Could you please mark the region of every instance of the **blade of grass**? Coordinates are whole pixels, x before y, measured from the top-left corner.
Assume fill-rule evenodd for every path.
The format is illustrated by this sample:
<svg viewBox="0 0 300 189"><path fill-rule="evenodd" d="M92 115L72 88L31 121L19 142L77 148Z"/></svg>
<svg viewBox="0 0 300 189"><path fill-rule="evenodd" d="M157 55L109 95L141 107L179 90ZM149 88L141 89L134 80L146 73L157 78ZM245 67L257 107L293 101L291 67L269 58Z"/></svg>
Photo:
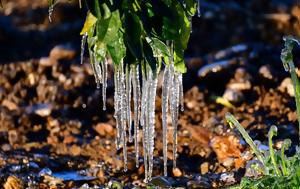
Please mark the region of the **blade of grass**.
<svg viewBox="0 0 300 189"><path fill-rule="evenodd" d="M266 165L264 161L263 154L260 152L258 148L253 141L249 135L239 122L238 122L232 114L228 113L226 113L225 117L227 121L231 126L234 125L238 130L241 134L245 140L250 146L253 151L258 159L258 160L262 162L264 166Z"/></svg>

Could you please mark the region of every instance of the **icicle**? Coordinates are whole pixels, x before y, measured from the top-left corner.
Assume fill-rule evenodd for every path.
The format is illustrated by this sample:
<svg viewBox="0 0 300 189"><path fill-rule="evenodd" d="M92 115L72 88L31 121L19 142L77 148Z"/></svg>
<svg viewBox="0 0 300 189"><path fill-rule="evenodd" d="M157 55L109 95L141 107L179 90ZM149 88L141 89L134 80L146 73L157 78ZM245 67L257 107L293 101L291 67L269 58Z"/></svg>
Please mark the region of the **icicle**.
<svg viewBox="0 0 300 189"><path fill-rule="evenodd" d="M52 22L52 16L54 9L54 4L55 6L54 2L53 4L49 6L48 12L48 16L49 22Z"/></svg>
<svg viewBox="0 0 300 189"><path fill-rule="evenodd" d="M95 55L91 49L89 49L90 62L93 72L95 80L97 87L98 88L100 88L100 84L97 74L98 72L97 71L95 57L94 59Z"/></svg>
<svg viewBox="0 0 300 189"><path fill-rule="evenodd" d="M180 89L179 93L180 97L179 96L180 104L180 108L182 109L180 109L183 113L184 109L184 98L183 87L182 74L180 73L178 77L179 83L179 91Z"/></svg>
<svg viewBox="0 0 300 189"><path fill-rule="evenodd" d="M131 75L130 65L127 64L126 67L126 88L127 104L127 120L128 128L129 138L129 142L131 142L133 141L132 130L132 126L131 109L131 78L132 80Z"/></svg>
<svg viewBox="0 0 300 189"><path fill-rule="evenodd" d="M150 180L152 176L153 166L153 157L154 149L155 141L154 143L155 135L155 101L157 85L157 79L155 75L153 74L151 69L150 68L148 72L149 80L149 84L148 88L149 92L147 112L148 116L148 155L149 167L148 180Z"/></svg>
<svg viewBox="0 0 300 189"><path fill-rule="evenodd" d="M97 62L96 58L95 58L94 63L93 62L95 69L95 75L97 82L95 83L99 84L97 86L98 90L100 88L100 84L101 84L103 83L102 78L102 69L100 63ZM95 57L95 54L94 56Z"/></svg>
<svg viewBox="0 0 300 189"><path fill-rule="evenodd" d="M119 89L120 81L120 72L118 67L116 65L115 69L114 80L115 85L114 100L114 116L116 120L116 127L117 131L116 142L116 149L118 150L121 148L123 132L122 131L122 124L121 120L120 105L121 100L120 93L120 87Z"/></svg>
<svg viewBox="0 0 300 189"><path fill-rule="evenodd" d="M133 93L134 107L134 141L135 145L136 161L136 167L139 167L139 142L138 138L139 132L139 127L140 109L140 92L139 73L139 66L137 65L138 66L133 65L131 68L132 80Z"/></svg>
<svg viewBox="0 0 300 189"><path fill-rule="evenodd" d="M200 17L201 17L201 10L200 3L201 5L201 0L198 0L197 9L197 16Z"/></svg>
<svg viewBox="0 0 300 189"><path fill-rule="evenodd" d="M169 91L169 83L170 75L169 66L166 66L165 70L164 71L162 89L162 118L163 136L163 152L164 170L164 176L167 176L167 147L168 143L167 139L168 127L167 123L168 109Z"/></svg>
<svg viewBox="0 0 300 189"><path fill-rule="evenodd" d="M148 158L148 127L147 129L148 121L148 117L146 112L148 108L147 97L148 99L148 82L146 77L146 73L143 72L142 74L143 80L143 86L141 104L141 116L140 121L143 128L143 149L144 161L145 173L145 177L144 182L147 182L148 180Z"/></svg>
<svg viewBox="0 0 300 189"><path fill-rule="evenodd" d="M85 47L87 40L88 34L86 33L82 36L81 43L81 48L80 59L80 63L83 64L83 59L84 55Z"/></svg>
<svg viewBox="0 0 300 189"><path fill-rule="evenodd" d="M121 98L120 102L121 118L122 137L123 145L123 151L124 167L124 171L127 171L127 132L126 134L127 128L127 101L126 103L127 98L125 84L125 80L124 67L123 62L121 62L120 67L121 68L120 73L120 85L119 83L120 91L119 89L120 93L119 94Z"/></svg>
<svg viewBox="0 0 300 189"><path fill-rule="evenodd" d="M103 110L106 110L106 93L107 83L107 79L108 71L107 66L108 62L107 64L107 59L105 59L104 63L103 61L102 70L102 75L103 75L102 79L103 83L102 88L102 92L103 106Z"/></svg>
<svg viewBox="0 0 300 189"><path fill-rule="evenodd" d="M179 94L180 89L179 84L178 73L174 72L174 68L171 72L175 73L172 79L171 89L170 92L171 92L170 97L170 105L171 115L173 130L173 168L176 168L177 147L177 133L178 119L179 101Z"/></svg>

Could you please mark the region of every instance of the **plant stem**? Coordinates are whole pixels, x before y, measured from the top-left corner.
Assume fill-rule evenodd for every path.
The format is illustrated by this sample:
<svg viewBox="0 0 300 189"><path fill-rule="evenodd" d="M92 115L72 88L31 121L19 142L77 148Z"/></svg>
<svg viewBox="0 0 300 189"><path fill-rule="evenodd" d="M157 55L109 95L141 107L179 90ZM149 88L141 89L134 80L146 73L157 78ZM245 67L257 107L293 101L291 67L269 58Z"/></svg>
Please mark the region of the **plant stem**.
<svg viewBox="0 0 300 189"><path fill-rule="evenodd" d="M291 140L289 139L285 139L282 146L281 150L281 154L282 168L282 172L284 176L287 176L288 175L288 171L286 165L286 161L285 163L286 159L285 154L284 155L285 150L289 148L291 144Z"/></svg>
<svg viewBox="0 0 300 189"><path fill-rule="evenodd" d="M298 78L296 73L294 64L293 59L292 51L295 43L299 44L300 46L300 42L296 39L292 37L284 37L285 45L284 43L285 47L282 51L281 54L281 59L283 63L285 70L290 72L294 90L295 96L296 107L298 123L299 140L300 142L300 86Z"/></svg>
<svg viewBox="0 0 300 189"><path fill-rule="evenodd" d="M275 157L275 152L274 152L272 139L275 134L276 137L277 133L277 127L275 126L271 126L271 127L268 133L268 139L269 149L271 161L274 167L275 172L277 176L280 176L281 174L278 168L278 167Z"/></svg>
<svg viewBox="0 0 300 189"><path fill-rule="evenodd" d="M238 130L241 134L245 140L250 146L253 151L260 162L261 161L263 164L265 168L266 166L265 162L263 156L263 155L259 150L258 148L253 141L249 135L243 127L235 118L232 114L228 113L227 112L225 117L227 121L229 124L233 124Z"/></svg>

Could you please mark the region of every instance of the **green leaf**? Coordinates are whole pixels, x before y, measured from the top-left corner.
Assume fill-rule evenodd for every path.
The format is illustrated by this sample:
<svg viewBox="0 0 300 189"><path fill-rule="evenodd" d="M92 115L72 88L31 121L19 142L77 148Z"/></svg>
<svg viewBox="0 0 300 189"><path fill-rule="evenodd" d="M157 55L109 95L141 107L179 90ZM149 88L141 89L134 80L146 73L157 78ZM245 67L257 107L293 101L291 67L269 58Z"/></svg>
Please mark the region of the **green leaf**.
<svg viewBox="0 0 300 189"><path fill-rule="evenodd" d="M80 33L80 35L83 35L89 31L94 25L97 21L97 18L94 16L89 12L87 15L84 25Z"/></svg>
<svg viewBox="0 0 300 189"><path fill-rule="evenodd" d="M97 28L97 36L99 41L103 42L104 39L106 35L109 25L111 18L111 17L107 19L102 19L98 20L96 28Z"/></svg>
<svg viewBox="0 0 300 189"><path fill-rule="evenodd" d="M141 60L143 56L142 47L142 43L141 36L142 38L142 33L143 27L142 29L141 23L137 15L130 13L126 14L125 15L124 25L125 29L125 37L126 43L131 53L139 60Z"/></svg>
<svg viewBox="0 0 300 189"><path fill-rule="evenodd" d="M151 47L146 41L146 39L143 44L144 55L147 62L150 66L154 74L155 72L156 74L157 62L154 56L153 57L153 52Z"/></svg>
<svg viewBox="0 0 300 189"><path fill-rule="evenodd" d="M92 14L99 19L102 17L100 7L100 1L98 0L86 0L87 5Z"/></svg>
<svg viewBox="0 0 300 189"><path fill-rule="evenodd" d="M123 33L122 35L121 31L118 31L114 42L108 43L107 44L107 49L115 65L117 65L122 61L125 56L126 52L126 48L124 44L123 37Z"/></svg>
<svg viewBox="0 0 300 189"><path fill-rule="evenodd" d="M111 14L111 12L109 8L106 3L102 3L101 6L101 7L103 10L104 11L103 18L106 19L110 18Z"/></svg>
<svg viewBox="0 0 300 189"><path fill-rule="evenodd" d="M170 52L168 48L165 43L164 43L160 40L158 38L152 37L154 38L146 38L147 42L149 43L151 47L153 52L153 56L156 57L161 57L170 56Z"/></svg>

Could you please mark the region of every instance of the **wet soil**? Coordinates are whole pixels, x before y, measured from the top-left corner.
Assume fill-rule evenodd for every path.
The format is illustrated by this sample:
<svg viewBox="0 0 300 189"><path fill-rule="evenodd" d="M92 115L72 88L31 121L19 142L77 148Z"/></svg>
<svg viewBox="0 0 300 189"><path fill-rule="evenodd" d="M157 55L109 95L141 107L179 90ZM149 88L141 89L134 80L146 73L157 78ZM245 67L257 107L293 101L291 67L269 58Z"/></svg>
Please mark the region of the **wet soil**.
<svg viewBox="0 0 300 189"><path fill-rule="evenodd" d="M56 7L52 18L53 23L48 22L47 2L30 0L12 0L5 3L0 15L0 175L0 185L4 188L68 188L111 187L121 184L128 189L137 186L145 187L144 178L143 161L140 157L140 166L136 169L134 161L134 145L129 143L129 163L127 172L123 171L122 150L115 150L115 121L113 117L113 95L112 64L109 68L107 111L102 111L101 90L97 90L87 56L83 65L79 65L80 30L84 16L84 8L80 10L77 6L63 2ZM288 153L293 154L298 138L297 120L291 82L280 61L280 51L283 45L282 36L290 34L299 35L299 25L300 7L293 1L265 1L257 0L242 2L232 0L226 3L216 0L202 3L202 16L193 18L193 31L186 55L188 73L184 75L185 111L181 112L178 131L178 150L177 169L172 169L171 143L168 167L168 177L163 177L160 94L156 102L156 143L153 179L150 183L162 187L205 188L224 187L238 183L245 173L245 165L252 157L249 148L236 130L230 128L224 118L225 112L231 112L247 130L252 138L261 142L261 147L265 146L269 127L276 124L280 132L274 140L275 147L279 147L283 139L290 138L294 145ZM299 49L295 49L295 64L300 66ZM222 103L220 99L230 101L233 106Z"/></svg>

